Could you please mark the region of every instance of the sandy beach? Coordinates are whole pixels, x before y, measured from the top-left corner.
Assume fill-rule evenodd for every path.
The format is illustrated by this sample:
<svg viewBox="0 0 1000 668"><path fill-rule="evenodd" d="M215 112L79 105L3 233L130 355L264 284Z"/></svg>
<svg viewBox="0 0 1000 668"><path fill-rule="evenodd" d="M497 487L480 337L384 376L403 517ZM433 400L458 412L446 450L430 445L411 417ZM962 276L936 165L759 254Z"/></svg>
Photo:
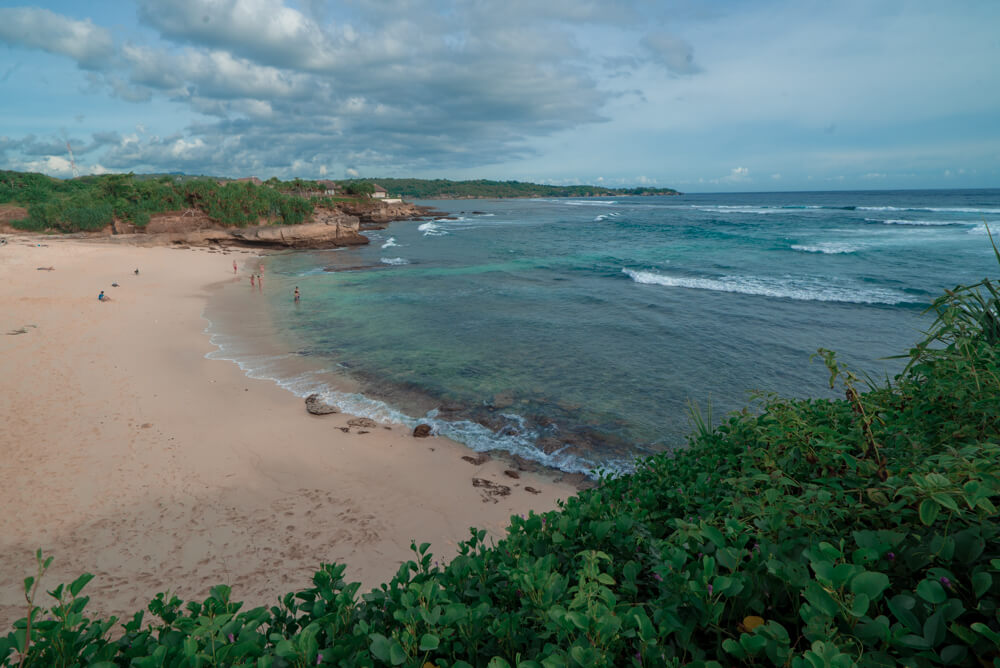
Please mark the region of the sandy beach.
<svg viewBox="0 0 1000 668"><path fill-rule="evenodd" d="M212 350L203 313L207 298L229 281L248 281L243 265L256 259L250 252L134 246L106 241L4 235L8 242L0 247L0 482L4 511L0 517L0 627L25 614L21 581L34 571L34 551L39 548L56 559L42 586L48 589L88 571L97 575L87 588L91 613L130 616L161 590L189 599L204 598L213 584L230 584L234 598L251 605L274 604L280 595L306 586L320 562L347 563L347 579L362 582L366 589L387 580L410 554L410 540L427 541L443 561L474 525L501 537L510 515L552 509L576 488L529 471L510 478L500 460L474 463L462 458L476 453L442 438L415 439L406 428L358 426L348 415L309 416L300 399L269 381L248 379L234 363L204 357ZM491 496L473 477L511 488L508 496ZM101 289L112 299L104 304L96 298Z"/></svg>

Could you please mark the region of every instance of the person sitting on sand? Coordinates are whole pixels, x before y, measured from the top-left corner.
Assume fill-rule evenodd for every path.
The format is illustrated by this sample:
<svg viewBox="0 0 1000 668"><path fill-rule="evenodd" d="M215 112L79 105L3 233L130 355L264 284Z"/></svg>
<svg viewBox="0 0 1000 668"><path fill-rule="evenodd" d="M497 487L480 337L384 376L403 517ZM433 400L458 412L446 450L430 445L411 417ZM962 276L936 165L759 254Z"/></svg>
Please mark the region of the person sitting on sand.
<svg viewBox="0 0 1000 668"><path fill-rule="evenodd" d="M98 300L103 302L106 301L110 301L110 298L106 296L105 295L103 290L101 290L99 296L98 295Z"/></svg>
<svg viewBox="0 0 1000 668"><path fill-rule="evenodd" d="M139 270L137 267L134 271L135 276L136 275L139 275Z"/></svg>

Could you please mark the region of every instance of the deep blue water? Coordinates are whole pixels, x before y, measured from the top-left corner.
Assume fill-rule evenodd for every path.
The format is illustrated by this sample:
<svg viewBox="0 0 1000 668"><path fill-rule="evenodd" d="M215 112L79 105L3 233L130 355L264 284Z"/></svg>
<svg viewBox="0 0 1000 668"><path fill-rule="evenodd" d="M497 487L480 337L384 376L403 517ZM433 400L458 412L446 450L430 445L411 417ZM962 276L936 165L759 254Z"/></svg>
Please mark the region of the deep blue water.
<svg viewBox="0 0 1000 668"><path fill-rule="evenodd" d="M587 470L600 465L627 471L635 455L681 446L690 430L688 402L711 407L715 417L747 405L754 390L790 396L832 396L822 362L809 360L819 347L831 348L858 374L884 378L901 370L902 362L883 358L906 352L931 321L921 311L944 289L999 273L984 223L1000 230L1000 190L719 194L609 199L499 200L428 202L457 219L399 223L370 234L370 246L332 252L301 252L269 257L267 286L273 320L294 340L295 364L284 364L276 356L241 359L245 367L276 378L300 394L318 389L352 412L410 423L429 417L440 431L479 450L501 448L568 470ZM304 296L296 306L290 296L296 285Z"/></svg>

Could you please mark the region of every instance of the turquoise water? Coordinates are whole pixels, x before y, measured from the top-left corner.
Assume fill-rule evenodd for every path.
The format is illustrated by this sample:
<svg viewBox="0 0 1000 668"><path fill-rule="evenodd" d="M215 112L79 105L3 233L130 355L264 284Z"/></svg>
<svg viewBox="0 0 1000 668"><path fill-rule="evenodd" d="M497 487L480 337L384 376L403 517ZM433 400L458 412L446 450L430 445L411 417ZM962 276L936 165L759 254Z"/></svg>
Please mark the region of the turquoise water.
<svg viewBox="0 0 1000 668"><path fill-rule="evenodd" d="M369 235L371 245L348 250L283 254L267 259L267 297L272 318L294 351L240 359L247 371L274 378L299 395L318 390L349 411L410 424L431 419L437 430L479 450L504 449L566 470L629 469L635 456L682 445L689 430L688 401L711 407L715 417L747 405L754 389L789 396L832 396L825 367L809 357L820 347L831 348L858 373L881 377L899 372L901 362L883 358L907 351L930 321L921 311L942 289L999 273L983 221L1000 228L1000 190L695 195L594 200L517 200L424 202L456 216L454 220L397 223ZM303 292L301 304L291 302L295 285ZM221 354L241 358L235 346Z"/></svg>

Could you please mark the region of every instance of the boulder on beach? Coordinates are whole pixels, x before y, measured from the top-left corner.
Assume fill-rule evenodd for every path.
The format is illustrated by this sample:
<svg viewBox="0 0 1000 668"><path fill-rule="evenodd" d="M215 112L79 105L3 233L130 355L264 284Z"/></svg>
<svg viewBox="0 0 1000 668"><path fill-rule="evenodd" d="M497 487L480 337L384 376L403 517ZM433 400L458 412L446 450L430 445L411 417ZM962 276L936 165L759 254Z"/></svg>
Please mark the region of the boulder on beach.
<svg viewBox="0 0 1000 668"><path fill-rule="evenodd" d="M305 398L305 403L306 409L310 414L321 415L335 413L339 412L338 409L322 401L319 394L314 393Z"/></svg>
<svg viewBox="0 0 1000 668"><path fill-rule="evenodd" d="M424 438L430 436L432 429L430 425L424 424L419 424L414 428L413 433L413 437Z"/></svg>

